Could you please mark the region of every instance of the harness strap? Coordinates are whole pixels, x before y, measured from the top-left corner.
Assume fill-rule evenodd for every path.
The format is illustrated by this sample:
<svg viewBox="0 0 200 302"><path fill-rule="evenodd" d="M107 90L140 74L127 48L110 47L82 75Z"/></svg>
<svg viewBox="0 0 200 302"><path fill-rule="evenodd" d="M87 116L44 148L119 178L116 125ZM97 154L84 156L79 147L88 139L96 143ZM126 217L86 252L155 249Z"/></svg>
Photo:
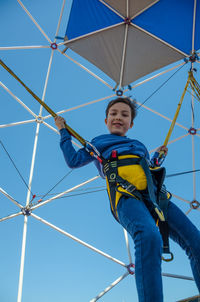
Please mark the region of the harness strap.
<svg viewBox="0 0 200 302"><path fill-rule="evenodd" d="M165 221L166 222L159 221L158 224L159 230L162 237L163 242L163 246L162 250L163 254L169 254L170 256L171 257L167 258L163 256L162 255L162 260L167 262L172 261L174 257L173 255L174 254L170 252L169 243L169 227L167 222Z"/></svg>
<svg viewBox="0 0 200 302"><path fill-rule="evenodd" d="M117 187L117 188L120 187L120 186L131 194L134 194L135 192L135 190L137 190L136 186L135 186L126 180L121 177L122 176L117 175L116 178L116 182L120 184ZM118 191L118 192L122 193L119 191Z"/></svg>
<svg viewBox="0 0 200 302"><path fill-rule="evenodd" d="M155 189L151 173L149 167L145 158L141 158L140 163L145 173L147 180L148 191L151 203L152 203L154 211L155 211L157 215L160 220L161 221L165 221L165 219L164 215L162 211L158 205L156 201Z"/></svg>

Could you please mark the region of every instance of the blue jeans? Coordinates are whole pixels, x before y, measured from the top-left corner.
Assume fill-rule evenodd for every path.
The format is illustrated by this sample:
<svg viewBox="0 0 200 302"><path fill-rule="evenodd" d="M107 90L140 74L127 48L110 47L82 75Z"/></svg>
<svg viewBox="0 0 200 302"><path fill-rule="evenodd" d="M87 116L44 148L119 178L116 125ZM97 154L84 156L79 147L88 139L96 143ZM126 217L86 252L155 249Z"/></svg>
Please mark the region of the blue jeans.
<svg viewBox="0 0 200 302"><path fill-rule="evenodd" d="M138 200L131 197L122 196L117 207L119 219L122 226L126 229L133 239L135 246L135 274L137 290L138 292L139 302L163 302L163 294L161 270L162 240L161 236L155 222L143 201ZM168 216L168 220L170 237L184 249L189 258L194 278L199 291L200 293L200 232L192 223L184 213L173 203L169 201Z"/></svg>

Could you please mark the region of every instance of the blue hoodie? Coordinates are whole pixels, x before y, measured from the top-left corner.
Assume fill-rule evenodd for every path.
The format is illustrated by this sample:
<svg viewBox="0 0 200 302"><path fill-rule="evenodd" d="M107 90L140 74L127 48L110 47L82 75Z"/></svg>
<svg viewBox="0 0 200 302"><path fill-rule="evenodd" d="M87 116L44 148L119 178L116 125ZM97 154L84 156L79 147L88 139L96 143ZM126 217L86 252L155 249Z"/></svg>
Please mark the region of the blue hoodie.
<svg viewBox="0 0 200 302"><path fill-rule="evenodd" d="M113 134L103 134L92 139L91 144L95 146L100 153L105 159L109 159L111 154L112 150L116 150L119 155L129 155L127 154L135 155L146 158L149 162L153 163L155 158L158 156L158 152L155 152L150 162L150 159L148 151L144 145L140 141L128 138L125 136L120 136ZM63 152L64 157L67 164L70 168L78 168L88 164L93 161L97 168L101 176L101 177L105 178L103 173L101 164L84 149L86 148L82 148L77 151L74 148L71 141L71 136L65 128L60 130L61 137L60 146Z"/></svg>

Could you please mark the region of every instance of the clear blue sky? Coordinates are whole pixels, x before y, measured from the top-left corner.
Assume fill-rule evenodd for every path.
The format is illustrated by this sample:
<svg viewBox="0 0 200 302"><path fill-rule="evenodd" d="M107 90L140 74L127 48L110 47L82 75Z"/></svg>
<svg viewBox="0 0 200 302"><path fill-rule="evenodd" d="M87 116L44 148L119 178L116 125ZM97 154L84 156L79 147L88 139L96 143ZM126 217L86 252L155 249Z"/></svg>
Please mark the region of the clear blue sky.
<svg viewBox="0 0 200 302"><path fill-rule="evenodd" d="M28 217L27 239L22 301L55 302L53 301L88 302L125 272L123 267L84 247L31 217ZM35 214L97 248L128 264L128 257L122 228L114 220L110 212L104 180L99 179L81 189L88 188L101 191L93 193L62 198L54 201L34 211ZM112 95L114 92L55 50L44 101L56 112ZM70 171L65 163L59 147L59 135L41 123L38 139L31 191L37 195L35 201L45 194L64 176ZM17 296L24 215L0 223L1 248L0 253L0 301L5 302L17 301ZM16 1L0 0L0 47L44 45L49 46L48 42ZM42 97L51 51L50 47L45 49L7 50L0 50L1 58L38 96ZM31 122L21 125L0 128L0 138L27 183L29 179L34 142L37 123ZM88 140L107 131L104 122L104 115L107 99L63 114L70 126ZM140 108L133 129L129 132L129 136L140 140L151 150L162 144L170 125L169 121L144 108ZM172 118L185 84L190 66L187 64L161 89L147 101L145 105L167 117ZM195 158L195 165L198 170L200 166L199 152L200 141L198 136L188 136L169 146L169 154L165 163L168 174L185 171L192 169L192 138L194 138ZM24 4L49 37L53 41L62 4L61 0L26 1ZM27 189L1 145L0 147L0 186L23 206L26 202ZM1 125L30 120L34 117L0 86L1 105L0 118ZM165 302L172 302L198 293L194 282L163 277ZM134 277L129 276L98 301L106 302L110 301L121 302L137 301ZM0 81L38 116L40 105L4 70L0 67ZM71 172L51 193L60 193L98 174L93 165L89 166ZM166 182L169 191L187 200L193 200L193 183L192 174L170 178ZM175 244L170 244L176 260L170 263L163 263L163 272L181 275L192 276L188 260L183 251ZM174 72L170 72L129 92L139 103L144 101ZM178 121L182 125L190 129L192 115L190 102L191 98L187 93ZM20 209L1 193L0 218L15 213ZM71 2L67 0L58 36L64 36ZM81 58L69 51L69 55L109 81L112 86L112 81ZM195 101L195 128L200 128L199 102ZM199 229L200 211L191 211L189 216ZM172 136L172 140L186 134L186 130L176 126ZM174 198L174 202L185 212L189 209L189 205L181 200ZM199 176L197 172L196 177L196 200L200 197ZM45 121L54 127L53 119L49 118ZM134 260L134 249L130 238L131 249ZM84 193L84 189L75 193ZM47 114L44 110L42 116Z"/></svg>

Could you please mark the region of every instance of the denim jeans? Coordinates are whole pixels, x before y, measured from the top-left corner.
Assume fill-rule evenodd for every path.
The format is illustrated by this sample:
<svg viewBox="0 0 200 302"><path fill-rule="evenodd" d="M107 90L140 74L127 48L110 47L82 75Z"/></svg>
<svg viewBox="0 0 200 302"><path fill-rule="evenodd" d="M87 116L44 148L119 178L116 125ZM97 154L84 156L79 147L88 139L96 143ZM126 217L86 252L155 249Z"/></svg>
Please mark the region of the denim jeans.
<svg viewBox="0 0 200 302"><path fill-rule="evenodd" d="M126 229L133 239L135 247L135 274L137 290L138 292L139 302L163 302L163 294L161 270L162 240L161 236L155 222L143 201L138 200L131 197L122 196L117 206L119 220L122 226ZM194 278L199 291L200 291L200 232L192 223L184 213L173 203L169 201L168 215L169 233L171 238L181 246L185 251L190 261L191 266Z"/></svg>

